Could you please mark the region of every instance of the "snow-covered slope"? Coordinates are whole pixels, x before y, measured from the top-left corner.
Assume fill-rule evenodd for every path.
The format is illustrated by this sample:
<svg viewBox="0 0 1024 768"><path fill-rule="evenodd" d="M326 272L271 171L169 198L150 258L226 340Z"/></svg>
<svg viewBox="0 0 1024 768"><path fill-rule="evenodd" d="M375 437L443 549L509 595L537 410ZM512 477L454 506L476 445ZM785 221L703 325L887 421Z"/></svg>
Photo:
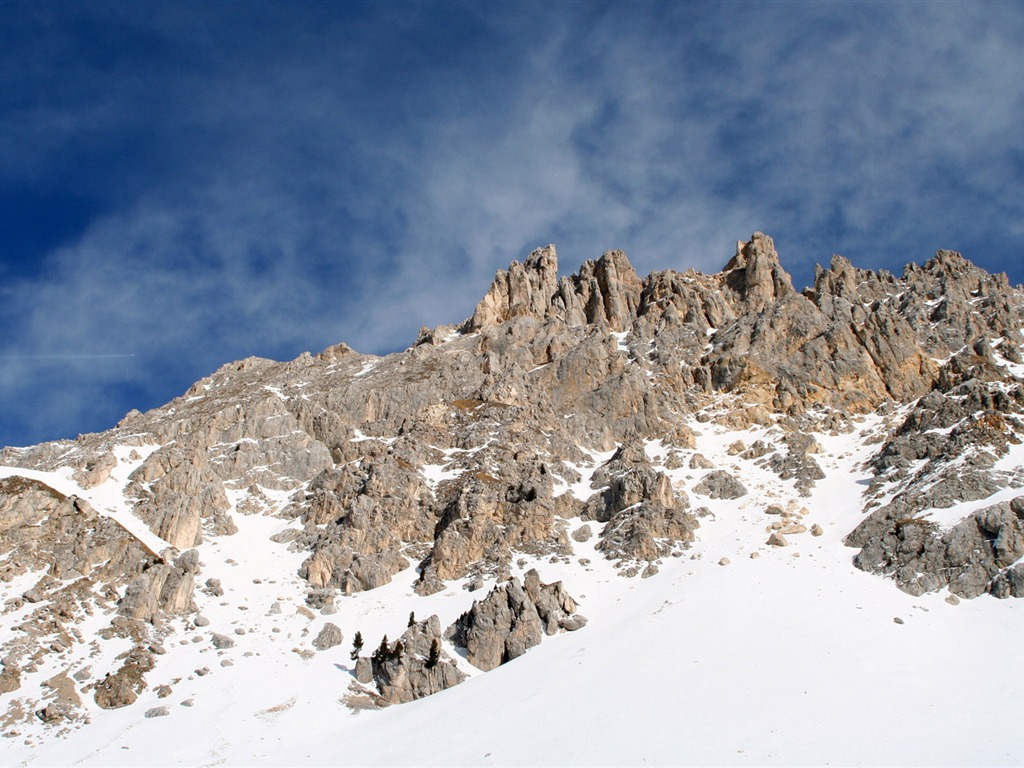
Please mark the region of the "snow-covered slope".
<svg viewBox="0 0 1024 768"><path fill-rule="evenodd" d="M769 472L744 474L755 490L742 500L703 500L712 513L702 519L699 540L682 557L666 559L651 579L625 579L588 543L577 543L570 562L526 559L516 572L536 566L546 581L562 578L590 621L582 631L550 637L528 655L435 696L386 710L351 710L343 701L351 681L350 640L357 629L371 644L384 633L397 638L408 612L439 613L445 624L468 606L474 596L455 586L427 598L414 594L412 568L381 588L342 599L331 617L303 615L303 582L294 575L302 556L285 552L268 538L288 525L274 516L239 516L239 532L203 545L204 574L222 580L224 596L196 595L201 614L211 621L204 630L179 620L142 706L92 714L97 724L45 738L28 731L4 740L2 763L13 765L659 765L1010 764L1024 756L1024 741L1011 703L1024 695L1024 682L1011 671L1024 660L1018 637L1024 618L1019 602L980 600L951 604L944 593L913 597L853 567L841 537L863 516L859 499L869 477L860 467L873 449L861 441L874 425L868 420L848 435L819 436L828 477L801 504L825 533L790 535L791 547L766 546L769 503L788 501L785 485ZM727 454L729 444L758 435L704 427L697 445L715 463L742 463ZM314 653L309 644L326 618L344 628L346 643ZM235 646L218 651L209 642L211 629L232 636ZM674 484L691 487L699 472L675 470ZM145 718L142 710L165 705L169 716ZM156 692L163 683L174 689L164 699Z"/></svg>
<svg viewBox="0 0 1024 768"><path fill-rule="evenodd" d="M757 233L717 275L659 272L640 280L622 252L612 252L560 279L552 246L501 272L471 318L456 328L425 329L410 349L383 357L363 356L342 345L282 364L254 358L226 365L172 402L145 414L133 412L107 432L0 454L0 765L653 765L1000 764L1024 762L1024 739L1016 728L1023 602L1024 579L1024 293L945 250L901 277L858 270L839 256L803 294L794 290L768 237Z"/></svg>

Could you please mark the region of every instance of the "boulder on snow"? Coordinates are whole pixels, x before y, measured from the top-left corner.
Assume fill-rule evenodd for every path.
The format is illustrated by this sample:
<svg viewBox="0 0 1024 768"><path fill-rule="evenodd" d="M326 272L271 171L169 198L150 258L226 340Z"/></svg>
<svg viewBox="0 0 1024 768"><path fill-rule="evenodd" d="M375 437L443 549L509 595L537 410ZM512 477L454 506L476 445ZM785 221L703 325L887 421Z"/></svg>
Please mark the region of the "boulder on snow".
<svg viewBox="0 0 1024 768"><path fill-rule="evenodd" d="M313 647L321 651L334 647L342 643L344 638L341 629L331 622L326 622L313 642Z"/></svg>

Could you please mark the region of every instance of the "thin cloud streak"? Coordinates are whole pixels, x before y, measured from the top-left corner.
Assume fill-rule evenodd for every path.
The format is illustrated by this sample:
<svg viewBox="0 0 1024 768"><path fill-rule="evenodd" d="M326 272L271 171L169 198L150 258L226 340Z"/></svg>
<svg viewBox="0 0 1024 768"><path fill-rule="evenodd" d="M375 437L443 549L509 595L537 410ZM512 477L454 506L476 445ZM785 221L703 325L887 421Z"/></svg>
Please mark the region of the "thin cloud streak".
<svg viewBox="0 0 1024 768"><path fill-rule="evenodd" d="M25 360L85 360L108 359L119 359L136 357L134 354L94 354L84 353L80 354L70 353L58 353L54 354L1 354L0 358L4 359Z"/></svg>
<svg viewBox="0 0 1024 768"><path fill-rule="evenodd" d="M624 248L640 273L664 268L718 270L754 229L771 233L798 285L809 282L814 265L841 251L860 266L894 269L947 246L1020 282L1024 200L1024 100L1013 78L1024 69L1024 13L1012 5L540 4L329 5L253 3L244 5L168 5L143 14L131 5L75 4L75 20L104 34L83 40L44 3L53 35L48 46L26 44L1 62L30 61L29 73L2 65L0 82L12 102L0 101L0 147L13 162L0 173L0 190L65 186L86 196L95 213L79 232L43 255L27 275L0 283L0 320L8 331L0 353L101 348L136 350L129 365L80 366L59 381L65 395L41 395L52 372L10 362L0 374L0 442L23 443L108 426L129 408L159 405L223 363L252 354L283 359L343 341L369 353L400 349L413 341L419 326L456 322L469 315L497 269L551 241L558 246L563 273L611 248ZM31 92L18 88L17 76L29 77ZM105 35L126 43L93 45Z"/></svg>

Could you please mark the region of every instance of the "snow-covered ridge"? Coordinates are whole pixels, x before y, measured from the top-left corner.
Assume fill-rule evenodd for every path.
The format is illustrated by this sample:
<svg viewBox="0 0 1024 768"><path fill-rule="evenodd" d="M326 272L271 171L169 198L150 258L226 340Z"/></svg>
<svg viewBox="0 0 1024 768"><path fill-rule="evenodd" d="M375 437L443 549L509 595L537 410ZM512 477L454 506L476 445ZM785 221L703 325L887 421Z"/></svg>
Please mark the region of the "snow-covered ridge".
<svg viewBox="0 0 1024 768"><path fill-rule="evenodd" d="M154 554L158 555L169 546L167 542L152 532L148 526L133 514L130 502L126 500L124 491L131 473L143 463L148 455L160 446L154 445L140 446L118 446L111 450L117 464L111 469L109 479L94 487L84 488L75 478L75 470L70 467L49 471L44 471L0 466L0 478L5 477L19 476L38 481L46 485L65 496L75 496L88 502L99 513L114 520Z"/></svg>
<svg viewBox="0 0 1024 768"><path fill-rule="evenodd" d="M255 359L229 364L162 409L129 415L110 433L4 453L5 474L21 474L83 499L146 546L108 531L93 544L88 531L51 531L57 520L81 524L71 505L55 503L50 521L24 515L17 496L0 498L12 526L0 562L3 615L1 763L139 764L149 762L156 742L169 764L791 764L997 761L1024 754L1014 736L986 742L973 733L1015 733L1011 707L991 707L1008 683L986 674L983 648L1005 648L1012 669L1017 602L965 596L1024 596L1021 472L1024 402L1020 378L1022 297L948 251L899 278L857 270L839 256L806 293L795 292L768 237L757 232L717 275L636 274L624 253L613 251L560 280L553 246L502 273L465 324L422 332L414 345L394 355L367 358L342 345L286 363ZM434 680L422 670L449 665L467 678L452 687L404 690L414 702L383 710L385 661L406 681ZM42 530L68 551L84 554L76 573L26 556ZM396 644L430 616L439 629L429 653ZM557 581L561 614L541 618L540 586ZM484 674L476 644L490 644L503 662ZM439 723L458 723L458 735L438 741ZM966 737L947 723L983 722Z"/></svg>

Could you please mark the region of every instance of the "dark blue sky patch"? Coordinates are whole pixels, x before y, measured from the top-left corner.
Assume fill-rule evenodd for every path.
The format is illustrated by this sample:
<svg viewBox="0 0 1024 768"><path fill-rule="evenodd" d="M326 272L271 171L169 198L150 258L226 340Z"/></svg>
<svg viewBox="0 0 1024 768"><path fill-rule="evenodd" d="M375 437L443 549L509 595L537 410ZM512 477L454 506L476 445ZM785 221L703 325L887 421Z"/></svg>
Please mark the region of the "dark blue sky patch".
<svg viewBox="0 0 1024 768"><path fill-rule="evenodd" d="M95 216L105 209L95 200L56 190L43 192L20 186L0 190L0 276L5 280L31 279L45 275L48 268L47 257L49 253L79 237Z"/></svg>
<svg viewBox="0 0 1024 768"><path fill-rule="evenodd" d="M77 361L74 369L24 361L0 368L0 443L26 443L108 426L128 409L160 405L227 361L250 354L285 359L343 341L364 352L389 352L412 343L420 326L458 322L470 314L496 271L541 245L556 243L563 275L610 248L624 248L640 272L663 268L719 270L754 229L771 233L799 288L837 251L861 267L901 270L905 261L926 261L937 247L959 248L976 263L1024 282L1024 103L1017 80L1024 69L1024 7L1019 4L788 3L112 2L38 0L0 3L0 321L6 331L0 353L134 352L136 358Z"/></svg>

